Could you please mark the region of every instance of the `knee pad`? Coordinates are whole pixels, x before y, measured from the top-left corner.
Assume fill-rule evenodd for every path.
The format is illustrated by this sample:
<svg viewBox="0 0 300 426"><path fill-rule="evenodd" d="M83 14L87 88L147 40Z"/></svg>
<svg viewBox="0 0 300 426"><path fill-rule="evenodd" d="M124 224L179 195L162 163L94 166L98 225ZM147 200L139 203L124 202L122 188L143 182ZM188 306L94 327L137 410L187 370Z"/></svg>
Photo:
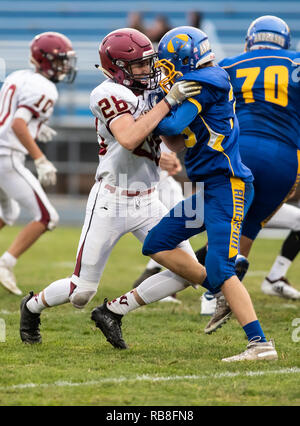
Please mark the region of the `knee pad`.
<svg viewBox="0 0 300 426"><path fill-rule="evenodd" d="M76 308L81 309L85 307L94 296L96 293L96 291L88 290L77 288L76 288L69 298L71 304Z"/></svg>
<svg viewBox="0 0 300 426"><path fill-rule="evenodd" d="M44 225L46 229L50 231L54 229L57 225L59 221L59 216L57 212L54 208L49 202L47 206L39 199L37 195L37 199L39 207L39 212L34 215L33 219L34 221L39 222Z"/></svg>
<svg viewBox="0 0 300 426"><path fill-rule="evenodd" d="M20 209L19 205L16 201L12 199L7 199L0 207L0 216L7 226L12 226L18 218L20 213Z"/></svg>
<svg viewBox="0 0 300 426"><path fill-rule="evenodd" d="M47 225L47 229L51 231L51 230L55 229L58 224L59 220L59 216L57 212L53 209L50 214L50 219Z"/></svg>
<svg viewBox="0 0 300 426"><path fill-rule="evenodd" d="M85 307L94 296L97 293L98 283L88 282L80 278L75 275L73 275L71 279L71 285L72 291L69 297L70 302L75 308L81 309Z"/></svg>

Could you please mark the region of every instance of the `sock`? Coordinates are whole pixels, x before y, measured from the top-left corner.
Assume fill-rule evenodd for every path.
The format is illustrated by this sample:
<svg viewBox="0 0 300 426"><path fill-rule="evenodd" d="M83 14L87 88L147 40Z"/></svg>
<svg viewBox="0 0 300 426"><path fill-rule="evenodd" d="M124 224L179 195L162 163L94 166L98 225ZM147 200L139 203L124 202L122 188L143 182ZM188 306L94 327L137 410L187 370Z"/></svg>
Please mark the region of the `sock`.
<svg viewBox="0 0 300 426"><path fill-rule="evenodd" d="M131 311L136 309L141 306L136 300L132 289L131 291L122 296L107 303L107 308L111 311L115 313L120 315L124 315L130 312Z"/></svg>
<svg viewBox="0 0 300 426"><path fill-rule="evenodd" d="M145 303L148 304L161 300L168 296L172 296L173 294L183 290L190 284L186 280L180 277L169 270L164 271L150 277L141 283L136 289L138 294Z"/></svg>
<svg viewBox="0 0 300 426"><path fill-rule="evenodd" d="M54 282L47 287L41 292L36 295L29 300L26 305L30 312L35 313L41 313L44 308L48 307L57 306L69 302L70 288L71 279L68 277ZM47 304L45 305L43 301L42 296Z"/></svg>
<svg viewBox="0 0 300 426"><path fill-rule="evenodd" d="M17 258L16 258L8 252L6 251L2 256L1 258L10 269L14 268L17 262Z"/></svg>
<svg viewBox="0 0 300 426"><path fill-rule="evenodd" d="M200 264L205 265L205 260L207 252L207 245L204 246L195 252L195 254L199 263L202 263Z"/></svg>
<svg viewBox="0 0 300 426"><path fill-rule="evenodd" d="M285 257L278 255L268 275L268 278L272 281L274 281L280 279L280 278L285 276L292 262L292 261L288 259Z"/></svg>
<svg viewBox="0 0 300 426"><path fill-rule="evenodd" d="M245 325L243 328L247 336L248 340L249 341L250 341L256 338L260 338L260 342L265 342L267 341L264 334L260 324L258 320L256 320Z"/></svg>
<svg viewBox="0 0 300 426"><path fill-rule="evenodd" d="M162 269L162 267L159 263L152 259L151 258L146 267L147 270L151 269L158 268Z"/></svg>
<svg viewBox="0 0 300 426"><path fill-rule="evenodd" d="M300 250L300 231L291 231L290 233L284 242L282 246L281 253L282 256L292 261L295 259Z"/></svg>

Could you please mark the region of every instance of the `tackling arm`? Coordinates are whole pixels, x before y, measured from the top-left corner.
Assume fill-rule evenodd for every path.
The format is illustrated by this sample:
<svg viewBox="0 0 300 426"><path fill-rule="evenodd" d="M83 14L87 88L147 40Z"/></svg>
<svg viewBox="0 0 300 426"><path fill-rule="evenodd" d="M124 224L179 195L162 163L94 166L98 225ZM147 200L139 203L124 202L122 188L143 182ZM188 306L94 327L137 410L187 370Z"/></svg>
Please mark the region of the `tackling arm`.
<svg viewBox="0 0 300 426"><path fill-rule="evenodd" d="M132 116L126 114L111 123L110 128L115 137L123 147L131 151L138 147L145 139L156 127L159 123L169 112L172 107L179 105L184 101L192 96L198 95L201 91L201 87L198 82L190 81L181 81L174 84L168 94L150 111L139 120L135 121Z"/></svg>

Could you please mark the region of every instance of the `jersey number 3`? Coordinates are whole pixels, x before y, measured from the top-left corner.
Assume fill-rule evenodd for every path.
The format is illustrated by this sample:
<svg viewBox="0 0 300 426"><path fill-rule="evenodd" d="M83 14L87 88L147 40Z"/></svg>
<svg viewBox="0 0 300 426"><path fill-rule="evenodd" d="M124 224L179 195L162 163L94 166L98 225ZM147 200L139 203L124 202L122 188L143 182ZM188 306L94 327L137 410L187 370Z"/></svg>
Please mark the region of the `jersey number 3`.
<svg viewBox="0 0 300 426"><path fill-rule="evenodd" d="M288 90L289 74L288 69L284 66L270 66L264 69L264 82L265 100L272 103L285 107L288 105ZM255 102L252 89L261 71L261 67L249 68L237 69L236 76L238 78L246 77L241 89L242 89L243 96L245 103L250 103Z"/></svg>

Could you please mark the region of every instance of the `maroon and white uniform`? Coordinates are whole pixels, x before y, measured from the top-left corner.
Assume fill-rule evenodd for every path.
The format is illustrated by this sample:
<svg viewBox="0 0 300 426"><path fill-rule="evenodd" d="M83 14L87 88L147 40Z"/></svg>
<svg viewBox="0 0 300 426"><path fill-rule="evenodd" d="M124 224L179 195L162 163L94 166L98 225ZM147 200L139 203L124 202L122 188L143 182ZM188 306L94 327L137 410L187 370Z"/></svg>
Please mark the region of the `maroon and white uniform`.
<svg viewBox="0 0 300 426"><path fill-rule="evenodd" d="M76 306L81 305L80 294L85 295L84 305L88 302L86 295L89 294L89 301L96 292L103 271L111 251L122 235L131 232L142 242L152 227L157 224L168 211L167 207L160 201L157 187L160 177L160 170L158 166L160 153L158 141L152 134L132 152L121 146L111 133L110 126L113 120L117 120L125 113L129 113L136 119L149 110L148 97L150 92L144 91L142 95L137 96L129 89L109 79L93 90L90 99L90 107L96 119L97 134L100 148L99 153L99 164L96 174L96 182L91 190L87 204L86 215L77 253L76 267L71 280L73 285L70 290L75 289L69 300ZM187 241L180 245L193 256L193 250ZM75 302L80 299L80 303Z"/></svg>
<svg viewBox="0 0 300 426"><path fill-rule="evenodd" d="M158 166L160 155L160 139L151 135L138 147L132 152L124 148L116 141L109 128L110 124L124 113L130 113L136 119L142 115L149 111L148 98L150 92L146 90L143 95L137 96L129 89L109 79L97 86L91 94L90 103L90 107L96 119L98 141L100 146L99 157L99 164L96 175L97 180L102 178L107 183L117 186L123 187L125 182L123 175L126 175L126 188L137 191L151 188L157 184L159 180L159 173Z"/></svg>
<svg viewBox="0 0 300 426"><path fill-rule="evenodd" d="M55 84L42 75L29 69L12 72L5 80L0 92L0 216L6 224L12 225L17 218L19 211L18 204L26 209L34 221L41 221L50 229L54 228L58 221L58 215L45 193L37 178L25 167L25 159L28 152L16 136L11 126L14 118L22 118L27 124L31 136L36 140L41 125L51 117L58 95Z"/></svg>

